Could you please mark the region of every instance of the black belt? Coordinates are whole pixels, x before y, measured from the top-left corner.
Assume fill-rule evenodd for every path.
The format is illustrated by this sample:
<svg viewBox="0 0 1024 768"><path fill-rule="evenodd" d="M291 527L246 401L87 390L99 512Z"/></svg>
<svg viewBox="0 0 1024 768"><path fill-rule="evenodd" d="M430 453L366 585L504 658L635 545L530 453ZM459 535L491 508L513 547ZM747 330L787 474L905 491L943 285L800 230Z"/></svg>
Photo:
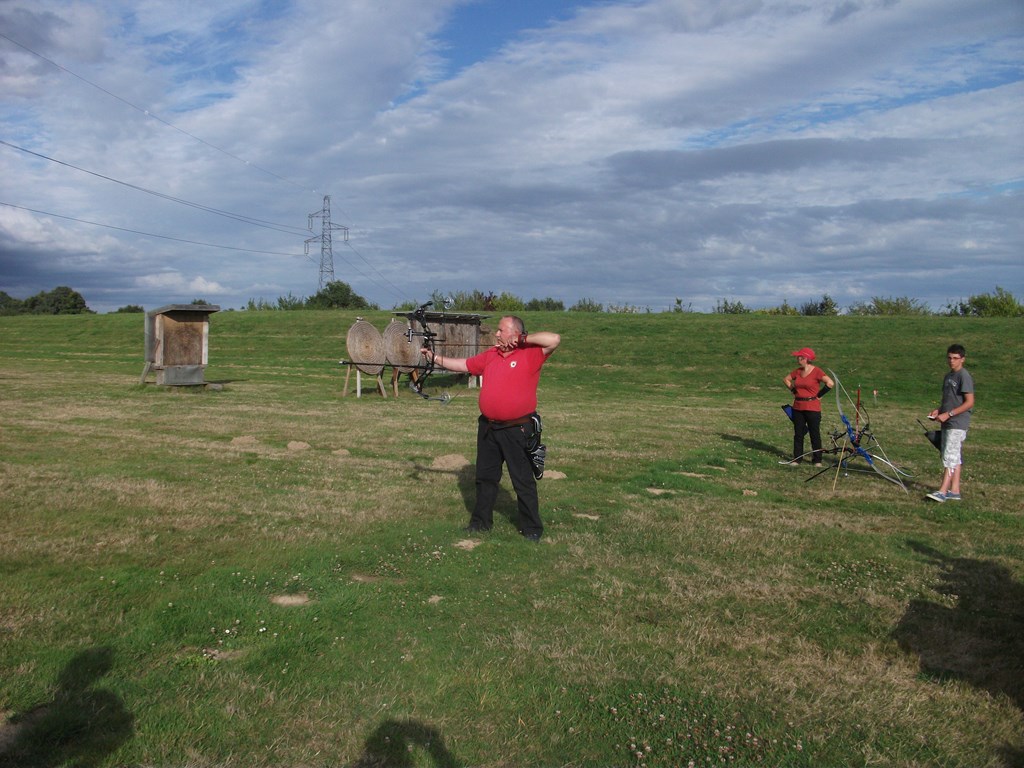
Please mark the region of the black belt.
<svg viewBox="0 0 1024 768"><path fill-rule="evenodd" d="M532 413L528 415L515 419L506 421L496 420L485 417L483 417L493 429L501 429L508 428L525 424L531 421L532 417Z"/></svg>
<svg viewBox="0 0 1024 768"><path fill-rule="evenodd" d="M795 397L795 401L801 402L814 401L820 399L816 396L812 397Z"/></svg>

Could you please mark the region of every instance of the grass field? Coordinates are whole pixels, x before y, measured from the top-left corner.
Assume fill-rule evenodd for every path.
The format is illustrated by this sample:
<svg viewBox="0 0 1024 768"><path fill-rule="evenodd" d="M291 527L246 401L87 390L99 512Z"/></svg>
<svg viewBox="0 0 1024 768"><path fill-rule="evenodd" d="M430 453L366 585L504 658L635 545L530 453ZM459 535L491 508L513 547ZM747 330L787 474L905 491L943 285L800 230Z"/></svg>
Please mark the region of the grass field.
<svg viewBox="0 0 1024 768"><path fill-rule="evenodd" d="M0 766L690 766L1024 766L1024 412L1021 408L1024 325L1015 319L528 314L529 327L562 333L562 346L546 367L540 392L550 470L540 487L545 539L532 545L516 532L514 496L505 484L493 532L471 540L462 532L473 497L476 389L434 376L459 396L446 406L414 397L342 396L345 335L355 314L322 312L222 312L211 317L209 389L142 386L143 316L0 317ZM792 442L781 379L794 363L788 352L808 344L867 403L874 431L890 458L914 474L907 493L871 474L826 475L806 483L810 471L779 466ZM941 477L938 456L916 421L937 405L947 344L963 342L977 386L977 406L966 450L964 501L939 505L923 499ZM827 401L823 428L838 425L834 403ZM362 313L383 331L389 313Z"/></svg>

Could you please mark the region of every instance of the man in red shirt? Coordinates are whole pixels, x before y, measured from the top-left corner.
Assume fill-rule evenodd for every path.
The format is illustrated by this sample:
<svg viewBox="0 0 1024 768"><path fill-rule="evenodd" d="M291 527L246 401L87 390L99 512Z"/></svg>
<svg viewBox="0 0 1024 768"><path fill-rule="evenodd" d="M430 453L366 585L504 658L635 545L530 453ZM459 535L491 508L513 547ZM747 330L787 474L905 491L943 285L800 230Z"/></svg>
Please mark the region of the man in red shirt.
<svg viewBox="0 0 1024 768"><path fill-rule="evenodd" d="M477 498L467 532L489 531L493 524L493 509L498 495L503 463L507 467L517 498L520 533L530 541L539 541L543 528L539 513L537 483L527 445L538 427L533 418L537 408L537 391L541 369L548 357L560 344L560 335L550 332L526 333L523 321L515 316L504 316L495 333L496 344L486 351L469 358L453 358L441 355L431 357L436 364L449 371L466 372L483 378L479 399L480 415L478 422L476 476ZM424 349L424 355L430 357L431 352Z"/></svg>

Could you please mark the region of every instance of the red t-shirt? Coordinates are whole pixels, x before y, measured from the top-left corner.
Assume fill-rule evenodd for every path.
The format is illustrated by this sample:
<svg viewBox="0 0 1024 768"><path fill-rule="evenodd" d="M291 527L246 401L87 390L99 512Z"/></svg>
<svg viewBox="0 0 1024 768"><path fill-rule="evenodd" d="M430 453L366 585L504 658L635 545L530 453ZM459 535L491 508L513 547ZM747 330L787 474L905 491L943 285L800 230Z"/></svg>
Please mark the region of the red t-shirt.
<svg viewBox="0 0 1024 768"><path fill-rule="evenodd" d="M808 375L804 377L802 368L798 368L790 374L795 390L795 399L793 405L793 410L812 411L821 411L821 402L816 398L825 374L819 367L813 367ZM803 400L799 398L815 398L812 400Z"/></svg>
<svg viewBox="0 0 1024 768"><path fill-rule="evenodd" d="M541 346L528 346L514 349L506 358L494 346L482 353L467 359L466 363L469 374L484 377L479 400L480 411L487 418L502 421L510 421L533 413L537 408L537 391L541 369L547 358Z"/></svg>

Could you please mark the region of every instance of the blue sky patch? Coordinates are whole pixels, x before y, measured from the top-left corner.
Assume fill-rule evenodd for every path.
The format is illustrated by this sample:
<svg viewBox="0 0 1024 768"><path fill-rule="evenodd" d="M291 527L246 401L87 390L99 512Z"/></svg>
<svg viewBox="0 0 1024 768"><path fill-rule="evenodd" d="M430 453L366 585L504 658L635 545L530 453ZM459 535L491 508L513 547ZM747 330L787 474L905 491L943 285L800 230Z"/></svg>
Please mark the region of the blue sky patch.
<svg viewBox="0 0 1024 768"><path fill-rule="evenodd" d="M545 28L556 22L571 18L580 8L597 4L592 2L572 2L565 0L480 0L458 7L454 12L439 38L445 46L443 54L451 63L453 73L489 58L525 31Z"/></svg>

